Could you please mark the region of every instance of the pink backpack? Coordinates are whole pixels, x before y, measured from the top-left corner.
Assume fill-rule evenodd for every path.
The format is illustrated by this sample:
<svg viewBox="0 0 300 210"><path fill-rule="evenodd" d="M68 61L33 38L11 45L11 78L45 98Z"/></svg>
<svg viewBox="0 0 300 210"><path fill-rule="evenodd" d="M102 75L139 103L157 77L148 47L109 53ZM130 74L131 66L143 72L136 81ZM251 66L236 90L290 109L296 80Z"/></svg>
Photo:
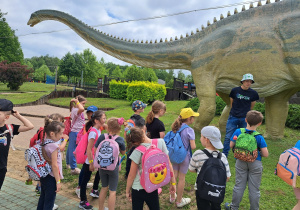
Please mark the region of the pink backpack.
<svg viewBox="0 0 300 210"><path fill-rule="evenodd" d="M158 148L158 140L153 138L151 146L148 148L144 147L146 146L141 145L135 149L137 150L143 154L142 159L142 173L140 178L140 182L142 186L145 190L146 192L150 193L159 188L169 183L171 179L171 175L170 170L168 154L167 156L162 150Z"/></svg>
<svg viewBox="0 0 300 210"><path fill-rule="evenodd" d="M94 131L96 134L96 138L94 144L95 144L98 138L98 131L93 127L91 127L82 137L74 152L73 153L76 158L76 162L79 164L84 164L87 157L87 156L86 152L88 143L88 136L90 132L90 131ZM92 150L93 152L94 155L94 146Z"/></svg>
<svg viewBox="0 0 300 210"><path fill-rule="evenodd" d="M300 188L300 150L294 147L284 151L280 156L278 164L277 162L277 167L275 171L276 175L279 177L288 184L294 187Z"/></svg>
<svg viewBox="0 0 300 210"><path fill-rule="evenodd" d="M119 150L119 144L114 140L120 136L117 135L113 136L106 133L104 135L105 139L99 144L96 150L94 160L94 167L96 168L100 168L100 169L113 171L116 167L119 161L120 161Z"/></svg>

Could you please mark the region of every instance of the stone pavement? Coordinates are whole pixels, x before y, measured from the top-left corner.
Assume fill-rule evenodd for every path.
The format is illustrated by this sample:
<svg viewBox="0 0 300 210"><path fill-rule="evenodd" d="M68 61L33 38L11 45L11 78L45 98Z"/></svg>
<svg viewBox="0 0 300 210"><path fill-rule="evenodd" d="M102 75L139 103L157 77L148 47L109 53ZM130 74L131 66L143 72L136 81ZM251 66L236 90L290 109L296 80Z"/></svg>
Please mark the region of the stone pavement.
<svg viewBox="0 0 300 210"><path fill-rule="evenodd" d="M0 209L19 209L17 210L24 209L29 210L36 209L39 197L35 193L35 185L27 185L23 182L6 176L4 183L0 192ZM70 113L68 109L62 108L46 105L38 105L34 106L15 107L14 109L25 115L29 115L32 117L24 116L32 122L34 126L35 126L33 130L16 135L13 140L13 144L17 149L24 150L29 147L30 138L36 133L38 128L44 126L44 118L33 116L45 116L54 113L59 113L65 116L69 116ZM60 207L58 208L64 210L73 209L78 209L78 198L77 200L57 194L55 203ZM11 116L7 123L22 124L19 120L12 116Z"/></svg>
<svg viewBox="0 0 300 210"><path fill-rule="evenodd" d="M25 183L16 179L11 178L6 176L4 183L0 192L0 209L21 210L31 210L36 209L39 197L36 194L34 185L25 185ZM78 209L78 200L76 200L57 194L55 203L60 207L57 209L67 210Z"/></svg>

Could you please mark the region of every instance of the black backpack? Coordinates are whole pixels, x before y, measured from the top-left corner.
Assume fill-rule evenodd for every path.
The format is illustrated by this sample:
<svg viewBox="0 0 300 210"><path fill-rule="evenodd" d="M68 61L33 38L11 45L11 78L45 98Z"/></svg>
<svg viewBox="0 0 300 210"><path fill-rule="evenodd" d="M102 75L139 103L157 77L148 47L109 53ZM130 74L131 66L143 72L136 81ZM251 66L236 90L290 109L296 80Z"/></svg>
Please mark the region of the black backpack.
<svg viewBox="0 0 300 210"><path fill-rule="evenodd" d="M208 156L208 158L204 163L199 174L198 175L196 183L197 183L197 192L200 198L216 203L222 203L224 199L225 193L227 176L226 172L226 168L224 164L221 159L222 155L222 153L221 152L213 151L218 153L217 159L216 157L215 159L211 153L210 153L205 149L201 150Z"/></svg>

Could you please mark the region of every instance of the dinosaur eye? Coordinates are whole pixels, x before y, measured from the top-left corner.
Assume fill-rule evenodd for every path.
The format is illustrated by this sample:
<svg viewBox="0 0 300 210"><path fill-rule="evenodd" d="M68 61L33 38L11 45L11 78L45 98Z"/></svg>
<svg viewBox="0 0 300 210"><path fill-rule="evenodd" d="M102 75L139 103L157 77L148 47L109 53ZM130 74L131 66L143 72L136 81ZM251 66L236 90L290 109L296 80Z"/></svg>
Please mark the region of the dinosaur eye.
<svg viewBox="0 0 300 210"><path fill-rule="evenodd" d="M164 173L164 171L161 171L161 175L165 174Z"/></svg>
<svg viewBox="0 0 300 210"><path fill-rule="evenodd" d="M159 174L155 173L155 177L159 176L157 175Z"/></svg>

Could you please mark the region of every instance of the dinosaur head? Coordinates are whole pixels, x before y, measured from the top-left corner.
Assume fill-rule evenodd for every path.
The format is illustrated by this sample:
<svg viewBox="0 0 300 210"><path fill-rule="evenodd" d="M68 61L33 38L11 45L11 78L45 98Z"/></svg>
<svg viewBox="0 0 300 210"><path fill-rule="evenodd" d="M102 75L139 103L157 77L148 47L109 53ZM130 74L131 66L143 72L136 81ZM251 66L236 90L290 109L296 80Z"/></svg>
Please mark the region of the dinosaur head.
<svg viewBox="0 0 300 210"><path fill-rule="evenodd" d="M31 25L29 26L32 27L42 21L40 20L37 13L35 12L33 13L32 13L30 18L28 22L27 21L27 25Z"/></svg>

